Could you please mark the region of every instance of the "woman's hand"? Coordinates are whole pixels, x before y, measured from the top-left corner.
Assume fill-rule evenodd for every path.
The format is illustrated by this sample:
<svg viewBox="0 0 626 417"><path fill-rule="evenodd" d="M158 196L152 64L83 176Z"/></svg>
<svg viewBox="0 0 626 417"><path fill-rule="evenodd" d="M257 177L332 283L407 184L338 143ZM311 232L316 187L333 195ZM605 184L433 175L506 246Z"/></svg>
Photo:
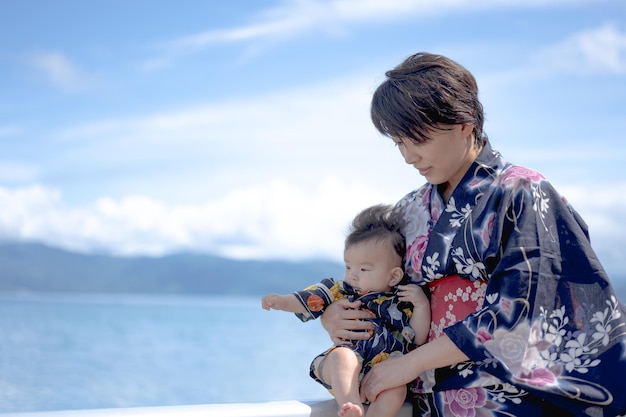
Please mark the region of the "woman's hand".
<svg viewBox="0 0 626 417"><path fill-rule="evenodd" d="M404 385L416 379L418 375L427 370L449 366L469 359L445 334L402 356L390 358L373 366L371 370L366 374L361 383L361 398L373 402L381 392L395 387Z"/></svg>
<svg viewBox="0 0 626 417"><path fill-rule="evenodd" d="M380 393L386 390L405 385L416 379L421 370L417 369L417 365L413 363L413 357L410 353L403 356L395 357L390 358L373 366L371 370L366 374L361 383L360 395L363 402L367 400L374 402Z"/></svg>
<svg viewBox="0 0 626 417"><path fill-rule="evenodd" d="M334 344L340 344L346 340L365 340L369 338L372 333L362 330L373 330L374 325L367 320L376 316L370 310L359 310L361 303L360 301L351 302L345 298L334 302L327 307L321 317L321 322Z"/></svg>

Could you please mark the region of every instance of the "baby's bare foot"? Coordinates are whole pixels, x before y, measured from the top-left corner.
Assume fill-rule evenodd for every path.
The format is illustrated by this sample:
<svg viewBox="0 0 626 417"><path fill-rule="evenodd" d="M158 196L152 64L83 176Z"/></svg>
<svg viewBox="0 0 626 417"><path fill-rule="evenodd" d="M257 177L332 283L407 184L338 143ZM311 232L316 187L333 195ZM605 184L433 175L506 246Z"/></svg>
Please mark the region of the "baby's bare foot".
<svg viewBox="0 0 626 417"><path fill-rule="evenodd" d="M348 402L341 406L338 412L338 417L362 417L364 413L363 406L359 404L355 404Z"/></svg>

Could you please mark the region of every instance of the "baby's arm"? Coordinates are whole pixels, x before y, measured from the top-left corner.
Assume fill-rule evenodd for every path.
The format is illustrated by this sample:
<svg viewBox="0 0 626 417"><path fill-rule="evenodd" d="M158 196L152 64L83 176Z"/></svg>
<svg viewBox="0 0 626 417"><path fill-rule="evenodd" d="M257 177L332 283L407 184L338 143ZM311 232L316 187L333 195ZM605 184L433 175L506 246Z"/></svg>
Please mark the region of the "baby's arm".
<svg viewBox="0 0 626 417"><path fill-rule="evenodd" d="M277 294L268 294L262 298L262 308L266 310L272 309L290 312L295 313L306 313L306 309L294 294L281 295Z"/></svg>
<svg viewBox="0 0 626 417"><path fill-rule="evenodd" d="M429 333L431 321L431 310L429 301L421 286L413 284L398 286L399 292L398 291L399 300L412 303L413 305L413 314L409 323L415 334L414 344L421 345L426 342Z"/></svg>

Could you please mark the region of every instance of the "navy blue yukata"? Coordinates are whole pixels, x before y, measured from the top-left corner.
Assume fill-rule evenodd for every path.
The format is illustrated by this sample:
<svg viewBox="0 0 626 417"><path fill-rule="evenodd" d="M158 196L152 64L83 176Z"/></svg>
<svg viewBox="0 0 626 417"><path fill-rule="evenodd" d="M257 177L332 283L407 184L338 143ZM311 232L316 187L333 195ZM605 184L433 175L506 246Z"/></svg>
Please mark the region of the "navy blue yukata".
<svg viewBox="0 0 626 417"><path fill-rule="evenodd" d="M413 282L430 287L432 316L430 340L445 334L469 357L469 361L422 373L413 386L415 415L473 417L502 416L616 416L626 411L626 311L615 295L606 273L592 250L585 222L540 173L508 163L487 144L446 203L435 185L427 184L405 196L396 206L407 223L403 230L407 243L406 270Z"/></svg>

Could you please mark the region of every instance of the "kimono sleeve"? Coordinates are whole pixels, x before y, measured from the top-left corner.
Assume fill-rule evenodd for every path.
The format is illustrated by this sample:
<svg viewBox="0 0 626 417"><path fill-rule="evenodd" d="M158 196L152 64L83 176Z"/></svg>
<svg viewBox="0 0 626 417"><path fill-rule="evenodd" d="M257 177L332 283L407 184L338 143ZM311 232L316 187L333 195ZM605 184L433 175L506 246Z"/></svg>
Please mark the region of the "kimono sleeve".
<svg viewBox="0 0 626 417"><path fill-rule="evenodd" d="M342 285L342 281L336 281L332 278L325 278L319 283L310 286L300 291L294 292L294 294L299 301L306 309L306 313L296 313L297 317L304 322L320 317L323 313L326 307L334 301L344 297L340 292Z"/></svg>
<svg viewBox="0 0 626 417"><path fill-rule="evenodd" d="M497 225L494 229L495 238L501 242L498 257L484 260L491 269L483 309L445 330L453 342L479 366L481 372L487 372L513 384L534 392L539 396L577 413L584 409L592 415L616 415L626 411L626 377L626 327L624 306L617 299L606 274L590 245L586 226L580 217L558 194L547 181L525 182L507 191L497 214Z"/></svg>

